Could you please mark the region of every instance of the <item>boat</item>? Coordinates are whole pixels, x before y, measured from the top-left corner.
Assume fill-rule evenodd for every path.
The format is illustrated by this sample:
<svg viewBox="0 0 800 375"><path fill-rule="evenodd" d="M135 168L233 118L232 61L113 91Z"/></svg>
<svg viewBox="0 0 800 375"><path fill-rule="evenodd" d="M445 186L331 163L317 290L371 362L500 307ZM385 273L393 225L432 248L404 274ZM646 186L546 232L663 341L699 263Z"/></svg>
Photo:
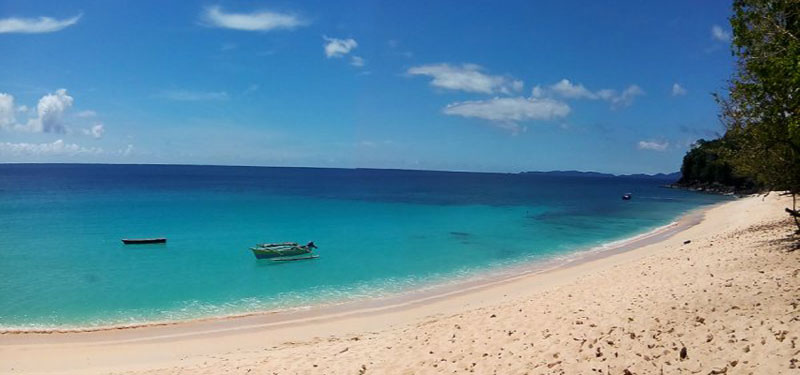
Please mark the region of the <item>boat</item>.
<svg viewBox="0 0 800 375"><path fill-rule="evenodd" d="M290 257L274 258L270 259L274 262L283 262L292 261L307 260L319 258L319 256L317 255L311 254L313 255L294 257Z"/></svg>
<svg viewBox="0 0 800 375"><path fill-rule="evenodd" d="M165 238L146 238L142 239L122 239L123 244L147 244L166 243L167 239Z"/></svg>
<svg viewBox="0 0 800 375"><path fill-rule="evenodd" d="M622 195L622 200L631 200L632 198L632 193L627 193Z"/></svg>
<svg viewBox="0 0 800 375"><path fill-rule="evenodd" d="M254 255L258 259L268 259L274 261L287 261L313 259L319 257L311 252L318 247L312 242L310 242L305 245L299 245L298 243L290 242L285 242L283 243L270 243L258 244L254 247L250 248Z"/></svg>

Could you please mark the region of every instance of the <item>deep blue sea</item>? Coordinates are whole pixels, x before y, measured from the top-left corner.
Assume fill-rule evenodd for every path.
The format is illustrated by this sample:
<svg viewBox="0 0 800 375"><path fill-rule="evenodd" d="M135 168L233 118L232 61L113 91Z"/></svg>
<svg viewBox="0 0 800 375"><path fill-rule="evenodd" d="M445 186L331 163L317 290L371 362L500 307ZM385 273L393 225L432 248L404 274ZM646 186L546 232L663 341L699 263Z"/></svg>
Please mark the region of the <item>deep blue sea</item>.
<svg viewBox="0 0 800 375"><path fill-rule="evenodd" d="M721 201L723 197L659 187L671 181L626 177L570 177L546 175L343 169L141 165L6 165L0 165L0 329L25 328L62 328L139 323L234 314L393 294L526 262L544 261L639 234L669 223L691 209ZM248 247L258 242L317 242L320 259L281 263L255 259ZM169 237L165 245L124 246L121 237ZM620 197L630 191L635 199L623 202Z"/></svg>

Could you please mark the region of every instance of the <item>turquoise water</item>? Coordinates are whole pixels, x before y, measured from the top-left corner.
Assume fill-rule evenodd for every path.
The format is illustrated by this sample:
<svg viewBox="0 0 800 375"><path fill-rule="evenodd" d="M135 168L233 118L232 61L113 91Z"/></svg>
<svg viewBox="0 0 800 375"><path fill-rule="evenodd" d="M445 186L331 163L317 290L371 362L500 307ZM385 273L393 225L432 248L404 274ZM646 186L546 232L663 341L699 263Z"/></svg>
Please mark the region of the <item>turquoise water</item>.
<svg viewBox="0 0 800 375"><path fill-rule="evenodd" d="M390 294L526 261L545 260L644 232L670 222L686 211L725 199L717 196L660 188L665 181L629 178L557 177L523 175L327 169L166 166L33 165L0 165L0 327L4 329L102 326L204 317L301 306L316 303ZM319 260L279 263L255 259L247 248L258 242L313 241L319 246ZM164 245L123 246L121 237L169 237ZM634 201L621 201L622 192L634 192Z"/></svg>

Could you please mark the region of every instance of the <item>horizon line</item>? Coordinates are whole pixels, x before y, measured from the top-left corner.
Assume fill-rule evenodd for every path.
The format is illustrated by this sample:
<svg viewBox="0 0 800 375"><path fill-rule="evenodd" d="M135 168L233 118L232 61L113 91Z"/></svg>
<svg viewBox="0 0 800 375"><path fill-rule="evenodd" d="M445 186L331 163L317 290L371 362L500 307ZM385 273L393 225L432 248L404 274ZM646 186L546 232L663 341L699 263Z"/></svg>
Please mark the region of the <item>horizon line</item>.
<svg viewBox="0 0 800 375"><path fill-rule="evenodd" d="M103 163L81 162L0 162L0 165L117 165L140 166L148 165L153 166L184 166L207 167L233 167L256 168L291 168L314 169L366 170L404 171L413 172L432 172L455 173L492 174L513 174L536 173L556 173L561 172L592 173L603 174L618 177L637 175L655 176L660 174L665 175L679 173L682 171L647 173L626 173L620 174L590 170L565 169L557 170L532 170L512 172L503 172L460 170L417 169L405 168L388 168L366 167L331 167L309 166L281 166L259 165L212 164L168 163Z"/></svg>

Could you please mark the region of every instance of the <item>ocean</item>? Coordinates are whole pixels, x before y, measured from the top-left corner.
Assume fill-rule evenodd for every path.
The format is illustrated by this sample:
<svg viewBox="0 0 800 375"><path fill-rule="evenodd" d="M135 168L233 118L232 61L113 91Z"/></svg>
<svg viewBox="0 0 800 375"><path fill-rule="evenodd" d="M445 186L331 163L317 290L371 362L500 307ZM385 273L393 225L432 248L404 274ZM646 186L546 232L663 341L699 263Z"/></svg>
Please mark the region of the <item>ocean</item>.
<svg viewBox="0 0 800 375"><path fill-rule="evenodd" d="M661 187L672 181L647 178L349 169L144 165L0 164L0 330L81 328L203 318L386 296L473 277L507 267L552 261L664 226L688 211L730 198ZM306 261L276 262L255 259L249 248L258 242L316 242L320 258ZM120 238L167 237L167 244L125 246ZM622 201L622 193L633 192L633 200Z"/></svg>

